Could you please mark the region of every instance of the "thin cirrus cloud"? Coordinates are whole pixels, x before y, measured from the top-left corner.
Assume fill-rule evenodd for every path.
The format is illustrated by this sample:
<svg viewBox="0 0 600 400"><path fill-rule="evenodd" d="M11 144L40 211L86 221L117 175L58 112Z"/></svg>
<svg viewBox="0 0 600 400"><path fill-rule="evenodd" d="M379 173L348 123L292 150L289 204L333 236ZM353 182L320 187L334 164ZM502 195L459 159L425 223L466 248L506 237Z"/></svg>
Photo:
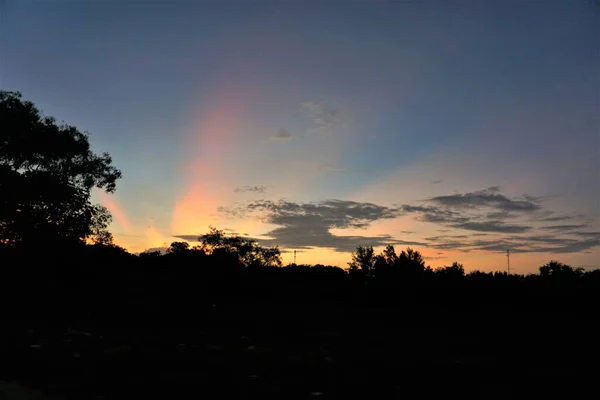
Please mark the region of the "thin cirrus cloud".
<svg viewBox="0 0 600 400"><path fill-rule="evenodd" d="M307 101L301 104L301 109L309 120L313 123L313 127L308 130L309 133L316 133L330 135L338 128L346 126L351 120L349 110L342 105L330 102L323 102Z"/></svg>
<svg viewBox="0 0 600 400"><path fill-rule="evenodd" d="M488 207L503 211L536 211L541 209L541 206L535 202L538 199L530 196L524 196L524 200L519 200L511 199L499 193L500 189L498 186L493 186L486 189L479 191L460 194L437 196L429 199L429 202L445 206L461 208L484 207Z"/></svg>
<svg viewBox="0 0 600 400"><path fill-rule="evenodd" d="M565 216L551 216L539 218L538 221L547 222L555 222L566 221L574 219L580 218L583 216L574 215L576 216L571 215L567 215Z"/></svg>
<svg viewBox="0 0 600 400"><path fill-rule="evenodd" d="M501 237L487 240L458 238L458 236L432 237L427 238L427 246L441 250L457 250L463 252L483 251L501 253L506 252L507 249L514 253L548 253L559 254L574 253L589 250L600 245L600 239L597 237L587 237L583 239L578 239L553 236L533 236L517 236Z"/></svg>
<svg viewBox="0 0 600 400"><path fill-rule="evenodd" d="M234 189L234 192L239 193L248 193L246 192L254 193L258 193L263 194L267 191L267 187L262 185L260 186L245 186L239 187Z"/></svg>
<svg viewBox="0 0 600 400"><path fill-rule="evenodd" d="M268 137L273 140L289 140L293 138L293 135L287 130L283 128L279 128L276 133L275 133Z"/></svg>
<svg viewBox="0 0 600 400"><path fill-rule="evenodd" d="M567 231L571 231L575 230L588 228L590 226L587 224L566 224L562 225L558 225L544 226L540 227L540 229L548 231L554 231L558 232Z"/></svg>
<svg viewBox="0 0 600 400"><path fill-rule="evenodd" d="M321 172L341 172L345 170L342 167L331 164L319 164L317 167L318 171Z"/></svg>

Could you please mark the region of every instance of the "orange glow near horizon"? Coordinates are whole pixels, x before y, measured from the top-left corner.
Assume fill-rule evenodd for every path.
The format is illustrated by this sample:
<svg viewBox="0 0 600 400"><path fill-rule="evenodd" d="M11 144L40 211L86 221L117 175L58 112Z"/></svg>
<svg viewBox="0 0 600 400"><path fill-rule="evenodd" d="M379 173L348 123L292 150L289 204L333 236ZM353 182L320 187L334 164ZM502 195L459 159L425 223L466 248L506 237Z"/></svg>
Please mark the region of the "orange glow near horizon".
<svg viewBox="0 0 600 400"><path fill-rule="evenodd" d="M233 149L236 131L241 125L243 108L241 98L230 90L224 90L218 97L213 106L194 117L194 129L193 136L189 138L187 148L191 150L190 159L183 165L185 180L185 184L183 192L177 200L174 207L171 223L172 234L197 234L208 230L208 226L217 224L219 220L217 213L218 207L230 198L233 187L233 179L229 172L227 159Z"/></svg>
<svg viewBox="0 0 600 400"><path fill-rule="evenodd" d="M109 211L119 226L124 230L126 234L130 235L134 233L134 228L132 223L129 219L124 211L113 195L109 195L102 191L99 191L100 203L106 207Z"/></svg>

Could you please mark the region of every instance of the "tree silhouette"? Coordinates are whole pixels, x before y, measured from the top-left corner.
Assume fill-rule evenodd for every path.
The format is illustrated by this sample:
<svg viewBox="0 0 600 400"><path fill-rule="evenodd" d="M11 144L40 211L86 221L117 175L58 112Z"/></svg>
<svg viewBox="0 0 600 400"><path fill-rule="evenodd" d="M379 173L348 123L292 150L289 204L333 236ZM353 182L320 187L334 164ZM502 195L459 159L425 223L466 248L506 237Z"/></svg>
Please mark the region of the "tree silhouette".
<svg viewBox="0 0 600 400"><path fill-rule="evenodd" d="M447 279L457 279L461 278L465 276L464 266L457 262L453 262L452 266L447 266L440 268L435 271L437 275Z"/></svg>
<svg viewBox="0 0 600 400"><path fill-rule="evenodd" d="M426 269L424 260L422 254L418 251L408 247L407 249L402 251L398 257L397 264L401 270L403 274L410 276L414 276L421 275Z"/></svg>
<svg viewBox="0 0 600 400"><path fill-rule="evenodd" d="M138 257L143 259L156 258L162 256L161 252L158 250L154 250L156 251L147 251L141 252L138 256Z"/></svg>
<svg viewBox="0 0 600 400"><path fill-rule="evenodd" d="M570 266L557 261L552 260L543 266L539 267L540 275L543 277L567 278L572 278L579 277L583 275L583 269L581 268L574 269Z"/></svg>
<svg viewBox="0 0 600 400"><path fill-rule="evenodd" d="M391 265L395 264L398 260L398 256L395 251L395 249L393 245L388 245L384 250L382 254L383 257L387 265Z"/></svg>
<svg viewBox="0 0 600 400"><path fill-rule="evenodd" d="M376 259L374 252L373 246L364 247L360 245L352 255L352 261L348 263L350 272L353 273L360 271L366 276L369 276L372 272L375 265Z"/></svg>
<svg viewBox="0 0 600 400"><path fill-rule="evenodd" d="M167 253L182 253L187 251L191 248L190 247L189 243L185 242L177 241L176 242L172 242L168 249L167 248Z"/></svg>
<svg viewBox="0 0 600 400"><path fill-rule="evenodd" d="M102 243L112 242L112 237L106 230L111 218L106 208L90 203L91 192L94 187L110 193L115 191L117 181L121 176L121 172L113 166L110 156L106 153L98 155L91 151L88 136L72 126L64 124L58 125L53 117L44 117L32 102L23 100L19 92L0 91L0 241L10 244L41 241L50 242L55 240L82 242L86 240Z"/></svg>
<svg viewBox="0 0 600 400"><path fill-rule="evenodd" d="M278 247L265 247L259 246L257 241L245 238L236 235L228 236L223 231L210 226L210 232L198 238L202 245L198 248L208 254L235 258L241 264L247 267L252 266L281 266L282 264L280 253Z"/></svg>
<svg viewBox="0 0 600 400"><path fill-rule="evenodd" d="M398 261L398 256L393 245L388 245L381 254L376 256L373 268L373 273L376 277L380 278L391 277L395 270L395 266L397 265Z"/></svg>

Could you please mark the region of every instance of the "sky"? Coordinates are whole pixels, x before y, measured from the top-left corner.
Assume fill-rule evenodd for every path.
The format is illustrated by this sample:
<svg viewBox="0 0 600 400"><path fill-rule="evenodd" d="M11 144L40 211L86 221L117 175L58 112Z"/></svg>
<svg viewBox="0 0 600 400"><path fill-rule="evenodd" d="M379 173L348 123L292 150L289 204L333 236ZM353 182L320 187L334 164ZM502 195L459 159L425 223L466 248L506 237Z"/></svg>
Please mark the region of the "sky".
<svg viewBox="0 0 600 400"><path fill-rule="evenodd" d="M113 216L112 230L116 243L133 252L164 248L174 241L189 240L191 244L211 226L281 247L284 263L291 262L296 249L298 263L322 263L345 267L356 245L418 249L433 268L461 261L467 270L506 270L506 249L511 251L511 271L528 274L552 259L585 268L600 267L600 6L594 2L492 2L278 1L68 1L0 0L0 89L19 91L45 113L88 132L95 152L109 152L123 173L115 194L93 193L93 200L107 206Z"/></svg>

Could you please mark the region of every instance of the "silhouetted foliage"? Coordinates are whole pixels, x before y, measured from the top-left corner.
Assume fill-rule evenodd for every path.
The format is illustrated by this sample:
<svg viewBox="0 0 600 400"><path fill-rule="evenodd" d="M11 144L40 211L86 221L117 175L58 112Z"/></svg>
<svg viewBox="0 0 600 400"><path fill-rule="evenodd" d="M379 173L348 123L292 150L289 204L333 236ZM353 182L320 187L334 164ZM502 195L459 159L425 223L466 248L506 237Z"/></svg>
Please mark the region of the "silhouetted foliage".
<svg viewBox="0 0 600 400"><path fill-rule="evenodd" d="M426 269L424 260L422 255L420 252L409 247L406 251L403 250L398 257L397 263L404 270L407 275L412 276L417 276L422 274Z"/></svg>
<svg viewBox="0 0 600 400"><path fill-rule="evenodd" d="M355 274L360 273L364 276L369 276L371 275L375 265L376 259L373 247L372 246L364 247L360 245L352 255L352 260L349 264L349 272Z"/></svg>
<svg viewBox="0 0 600 400"><path fill-rule="evenodd" d="M157 250L153 251L149 251L141 252L139 255L139 257L143 259L148 258L154 258L159 257L162 255L161 251Z"/></svg>
<svg viewBox="0 0 600 400"><path fill-rule="evenodd" d="M551 261L540 268L539 267L540 275L546 277L556 277L564 279L575 278L581 277L584 271L581 268L575 269L567 265L557 261Z"/></svg>
<svg viewBox="0 0 600 400"><path fill-rule="evenodd" d="M212 254L235 258L238 262L247 267L258 266L281 266L282 264L279 248L275 247L267 247L259 246L256 240L248 239L236 235L230 236L226 235L224 231L211 227L210 232L200 237L199 240L201 243L200 249L207 254Z"/></svg>
<svg viewBox="0 0 600 400"><path fill-rule="evenodd" d="M177 242L172 242L168 249L167 248L167 253L182 253L190 250L190 246L189 243L185 242L179 242L175 241Z"/></svg>
<svg viewBox="0 0 600 400"><path fill-rule="evenodd" d="M465 273L463 265L457 262L453 262L452 266L448 266L440 268L435 271L437 275L441 276L448 279L458 279L464 277Z"/></svg>
<svg viewBox="0 0 600 400"><path fill-rule="evenodd" d="M81 132L73 126L57 124L54 118L42 115L32 102L23 100L19 92L0 91L0 240L11 245L28 242L51 241L61 242L90 240L94 242L105 244L111 243L112 237L107 231L111 216L103 206L91 204L90 198L93 187L114 193L117 181L121 176L121 172L111 165L112 161L107 153L97 155L91 151L87 134Z"/></svg>

